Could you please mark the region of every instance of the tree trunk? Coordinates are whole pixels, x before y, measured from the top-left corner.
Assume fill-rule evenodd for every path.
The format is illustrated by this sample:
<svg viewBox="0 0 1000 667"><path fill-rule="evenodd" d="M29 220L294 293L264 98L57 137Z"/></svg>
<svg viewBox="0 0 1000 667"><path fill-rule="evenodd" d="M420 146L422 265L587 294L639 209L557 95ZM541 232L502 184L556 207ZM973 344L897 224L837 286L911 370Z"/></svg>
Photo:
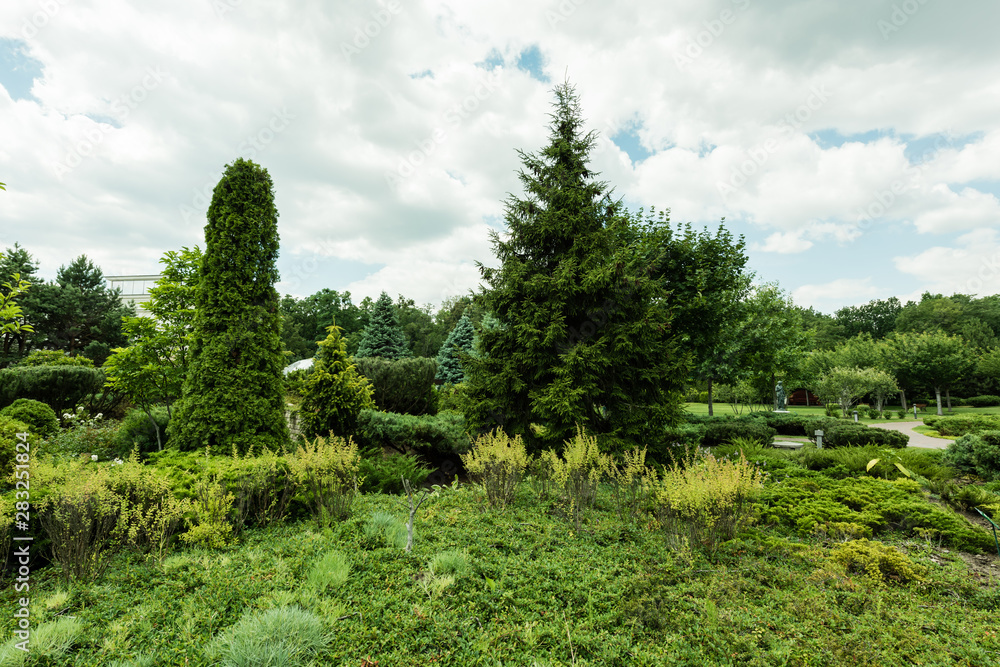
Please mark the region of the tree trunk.
<svg viewBox="0 0 1000 667"><path fill-rule="evenodd" d="M162 451L162 442L161 437L160 430L157 423L153 417L149 409L143 408L143 409L152 425L154 426L154 430L156 434L158 447L158 451Z"/></svg>
<svg viewBox="0 0 1000 667"><path fill-rule="evenodd" d="M946 390L947 409L950 414L952 412L952 408L950 396L950 388Z"/></svg>
<svg viewBox="0 0 1000 667"><path fill-rule="evenodd" d="M943 416L942 404L941 397L941 391L939 387L935 387L936 399L936 414L939 416Z"/></svg>
<svg viewBox="0 0 1000 667"><path fill-rule="evenodd" d="M707 394L708 392L708 415L713 417L713 383L711 377L708 380Z"/></svg>
<svg viewBox="0 0 1000 667"><path fill-rule="evenodd" d="M905 390L900 389L900 395L902 411L905 413L907 409L906 400Z"/></svg>

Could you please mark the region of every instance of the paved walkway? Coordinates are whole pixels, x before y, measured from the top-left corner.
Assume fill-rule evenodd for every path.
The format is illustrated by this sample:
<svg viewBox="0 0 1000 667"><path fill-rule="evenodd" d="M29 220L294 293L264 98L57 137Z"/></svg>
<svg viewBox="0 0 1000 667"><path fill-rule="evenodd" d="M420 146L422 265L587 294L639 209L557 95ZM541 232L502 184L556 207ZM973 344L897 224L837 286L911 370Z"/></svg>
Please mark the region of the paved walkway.
<svg viewBox="0 0 1000 667"><path fill-rule="evenodd" d="M870 423L869 426L902 432L910 436L909 447L915 447L941 449L945 449L952 440L930 437L912 430L914 427L923 425L923 421L895 421L891 422Z"/></svg>

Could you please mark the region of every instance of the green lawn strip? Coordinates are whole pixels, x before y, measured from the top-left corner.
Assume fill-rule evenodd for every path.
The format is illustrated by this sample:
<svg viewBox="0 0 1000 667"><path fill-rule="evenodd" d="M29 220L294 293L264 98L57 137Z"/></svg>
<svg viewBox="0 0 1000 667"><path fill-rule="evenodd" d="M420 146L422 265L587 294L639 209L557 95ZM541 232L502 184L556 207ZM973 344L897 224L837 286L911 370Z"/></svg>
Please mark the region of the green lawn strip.
<svg viewBox="0 0 1000 667"><path fill-rule="evenodd" d="M955 436L949 436L941 435L937 430L925 425L920 425L913 427L913 431L930 437L948 440L954 440L958 438Z"/></svg>
<svg viewBox="0 0 1000 667"><path fill-rule="evenodd" d="M559 505L522 490L515 505L502 513L484 508L471 488L429 499L417 515L414 553L370 545L362 538L365 521L374 510L404 514L400 497L371 495L358 498L352 518L322 533L310 521L245 533L239 546L219 551L177 549L161 566L134 555L119 555L101 583L74 590L60 612L80 619L86 629L60 665L103 665L151 654L158 665L210 665L204 647L247 612L300 603L323 618L333 636L321 664L357 666L366 655L384 665L511 665L552 664L706 665L991 664L1000 648L993 630L1000 600L995 584L983 593L959 567L932 566L926 558L927 547L904 525L912 511L923 517L932 507L913 491L882 480L854 479L835 480L805 471L806 475L769 483L761 499L763 523L724 545L712 556L668 550L662 535L642 524L625 526L604 502L589 513L582 530L574 534ZM830 550L843 540L797 528L802 516L828 516L871 525L879 538L897 544L930 569L925 583L874 586L860 576L831 569ZM303 602L302 585L311 565L333 548L353 561L347 583ZM432 556L450 548L467 552L472 571L436 595L425 592L420 583ZM32 596L38 605L60 588L54 567L33 573ZM13 586L5 586L0 599L13 609ZM9 637L13 622L8 615L1 627Z"/></svg>

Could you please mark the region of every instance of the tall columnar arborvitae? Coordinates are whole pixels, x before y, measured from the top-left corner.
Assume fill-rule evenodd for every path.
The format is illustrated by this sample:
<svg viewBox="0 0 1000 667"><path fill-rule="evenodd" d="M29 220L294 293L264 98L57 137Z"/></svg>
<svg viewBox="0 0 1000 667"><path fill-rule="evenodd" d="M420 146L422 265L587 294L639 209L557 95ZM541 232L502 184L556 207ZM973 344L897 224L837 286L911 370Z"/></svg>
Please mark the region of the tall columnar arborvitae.
<svg viewBox="0 0 1000 667"><path fill-rule="evenodd" d="M474 330L472 322L465 312L449 334L437 355L437 371L434 379L446 383L456 384L464 381L464 373L459 356L460 352L471 353L473 349L474 337Z"/></svg>
<svg viewBox="0 0 1000 667"><path fill-rule="evenodd" d="M320 342L313 369L306 382L306 389L300 412L304 434L308 438L328 435L331 431L335 435L347 437L354 434L359 413L365 409L374 409L373 388L366 379L360 375L348 356L345 342L341 335L342 328L335 325L327 328L329 334L325 340Z"/></svg>
<svg viewBox="0 0 1000 667"><path fill-rule="evenodd" d="M465 364L469 426L483 432L500 424L510 435L521 434L532 449L558 443L573 436L579 423L611 449L652 443L680 413L676 395L687 373L688 357L679 353L671 322L669 295L655 272L662 249L656 246L654 231L635 224L588 166L588 156L596 141L594 133L583 134L580 104L572 87L564 83L555 89L556 100L551 118L549 145L538 155L519 152L524 166L519 175L526 193L524 198L510 197L506 203L507 239L492 234L499 269L478 264L486 286L481 305L498 319L499 327L481 328L481 357L468 357Z"/></svg>
<svg viewBox="0 0 1000 667"><path fill-rule="evenodd" d="M273 184L267 171L255 163L241 158L229 165L214 190L205 231L205 248L195 300L196 309L187 375L168 430L170 439L184 450L210 446L226 453L235 445L241 452L262 447L281 448L290 441L284 415L283 366L277 291L273 287L279 276L276 266L279 244Z"/></svg>
<svg viewBox="0 0 1000 667"><path fill-rule="evenodd" d="M390 360L394 360L410 356L406 335L400 326L394 304L386 292L382 292L372 310L368 324L363 331L357 352L355 357L378 357Z"/></svg>

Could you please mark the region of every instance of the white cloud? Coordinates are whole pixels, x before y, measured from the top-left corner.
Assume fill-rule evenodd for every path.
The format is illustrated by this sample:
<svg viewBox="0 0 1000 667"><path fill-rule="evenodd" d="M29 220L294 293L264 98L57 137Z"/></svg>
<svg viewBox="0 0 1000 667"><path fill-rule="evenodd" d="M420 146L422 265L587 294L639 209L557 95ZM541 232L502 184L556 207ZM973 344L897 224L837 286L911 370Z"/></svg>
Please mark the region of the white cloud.
<svg viewBox="0 0 1000 667"><path fill-rule="evenodd" d="M961 236L956 240L956 246L935 246L910 257L897 257L893 260L897 270L915 277L923 286L918 292L926 291L949 295L954 293L973 294L982 296L1000 293L1000 232L994 229L980 229Z"/></svg>
<svg viewBox="0 0 1000 667"><path fill-rule="evenodd" d="M882 291L873 285L870 277L862 278L841 278L822 284L810 284L802 285L792 291L793 301L798 305L805 307L812 307L821 312L830 312L844 306L861 305L879 297Z"/></svg>

